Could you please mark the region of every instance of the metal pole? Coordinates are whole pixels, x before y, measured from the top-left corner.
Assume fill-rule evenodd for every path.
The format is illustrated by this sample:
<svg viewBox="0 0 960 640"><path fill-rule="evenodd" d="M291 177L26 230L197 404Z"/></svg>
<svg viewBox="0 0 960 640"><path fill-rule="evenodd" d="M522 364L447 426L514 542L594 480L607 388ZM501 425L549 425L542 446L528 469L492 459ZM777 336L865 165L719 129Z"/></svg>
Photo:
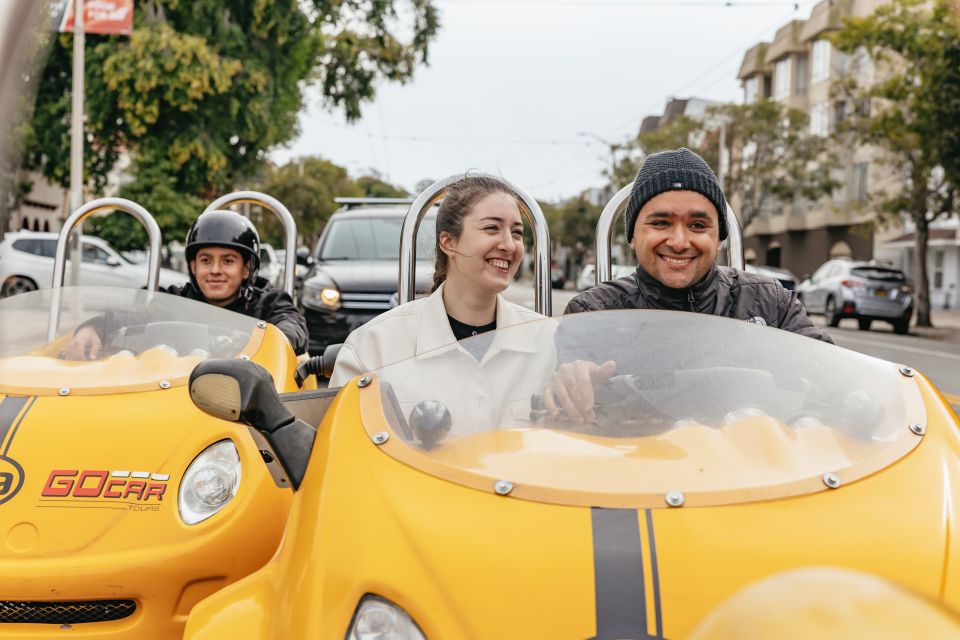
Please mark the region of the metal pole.
<svg viewBox="0 0 960 640"><path fill-rule="evenodd" d="M80 207L69 216L60 232L56 248L52 282L53 294L48 326L48 341L54 341L59 321L62 288L64 283L66 255L69 237L73 229L82 224L83 220L92 215L106 211L117 210L131 214L142 223L148 233L149 245L147 264L148 268L147 279L147 289L155 292L158 288L160 265L161 232L153 216L142 206L132 201L121 198L100 198ZM74 269L78 265L78 261L74 263Z"/></svg>
<svg viewBox="0 0 960 640"><path fill-rule="evenodd" d="M73 60L71 130L70 171L70 211L77 211L83 202L84 106L84 59L85 41L83 0L74 0ZM70 283L75 286L79 284L79 273L81 258L81 228L71 246L71 257L72 261Z"/></svg>
<svg viewBox="0 0 960 640"><path fill-rule="evenodd" d="M596 285L612 279L611 248L614 231L614 222L625 208L632 189L632 184L621 188L608 202L604 208L597 222L595 260L596 258L595 279Z"/></svg>
<svg viewBox="0 0 960 640"><path fill-rule="evenodd" d="M726 192L726 160L729 158L725 158L726 140L726 128L727 124L725 120L720 125L719 141L718 164L718 181L722 191Z"/></svg>

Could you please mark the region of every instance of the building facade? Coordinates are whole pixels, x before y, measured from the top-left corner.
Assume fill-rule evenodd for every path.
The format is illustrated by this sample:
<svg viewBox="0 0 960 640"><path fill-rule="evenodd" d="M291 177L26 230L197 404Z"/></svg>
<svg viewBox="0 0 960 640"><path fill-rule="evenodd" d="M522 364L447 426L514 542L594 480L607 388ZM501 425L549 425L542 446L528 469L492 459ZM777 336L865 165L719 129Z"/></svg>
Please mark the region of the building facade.
<svg viewBox="0 0 960 640"><path fill-rule="evenodd" d="M829 258L847 256L857 259L873 259L875 252L875 217L866 207L870 190L889 181L889 170L879 162L879 151L869 147L846 148L836 144L839 166L832 177L840 185L831 195L814 202L801 200L776 205L758 213L744 231L744 244L748 259L756 264L787 268L801 276L812 272ZM873 72L866 57L854 60L834 48L827 36L842 27L843 17L871 15L884 0L823 0L814 7L808 20L793 20L780 28L771 42L760 42L746 51L738 73L747 103L770 98L789 108L802 110L808 114L810 133L832 138L850 107L844 100L834 100L831 90L834 81L851 72L851 64L857 64L856 72L862 76Z"/></svg>

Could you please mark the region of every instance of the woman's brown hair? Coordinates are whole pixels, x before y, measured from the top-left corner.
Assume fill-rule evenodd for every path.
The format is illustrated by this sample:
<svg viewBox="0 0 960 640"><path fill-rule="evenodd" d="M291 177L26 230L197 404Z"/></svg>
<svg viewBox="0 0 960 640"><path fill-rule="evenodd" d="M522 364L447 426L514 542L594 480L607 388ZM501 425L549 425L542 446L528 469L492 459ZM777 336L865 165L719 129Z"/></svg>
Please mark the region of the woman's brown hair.
<svg viewBox="0 0 960 640"><path fill-rule="evenodd" d="M516 193L505 182L493 177L481 175L467 175L448 187L438 212L436 222L435 266L432 291L436 291L446 278L448 257L440 245L443 234L458 240L463 230L463 220L477 202L487 195L494 193L503 193L517 200L520 207L520 201Z"/></svg>

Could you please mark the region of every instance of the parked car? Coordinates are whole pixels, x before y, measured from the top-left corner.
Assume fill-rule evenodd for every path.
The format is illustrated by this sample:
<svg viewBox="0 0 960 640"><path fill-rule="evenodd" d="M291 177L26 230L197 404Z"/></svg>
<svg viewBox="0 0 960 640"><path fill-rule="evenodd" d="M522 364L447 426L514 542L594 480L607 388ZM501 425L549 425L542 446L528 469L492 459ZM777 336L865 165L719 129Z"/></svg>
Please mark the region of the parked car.
<svg viewBox="0 0 960 640"><path fill-rule="evenodd" d="M891 323L896 334L907 334L914 307L913 291L904 273L898 269L872 262L835 259L823 264L816 272L797 287L798 297L805 306L808 313L823 314L829 326L836 327L842 318L856 318L861 330L869 330L874 319Z"/></svg>
<svg viewBox="0 0 960 640"><path fill-rule="evenodd" d="M557 266L553 266L551 269L551 287L554 289L563 289L566 284L566 278L563 269Z"/></svg>
<svg viewBox="0 0 960 640"><path fill-rule="evenodd" d="M775 279L779 281L786 290L795 290L797 283L797 278L793 273L788 270L776 267L764 266L759 266L748 263L745 267L745 271Z"/></svg>
<svg viewBox="0 0 960 640"><path fill-rule="evenodd" d="M265 278L273 287L278 288L282 287L283 265L277 252L273 249L272 245L265 243L261 243L260 248L260 264L259 275Z"/></svg>
<svg viewBox="0 0 960 640"><path fill-rule="evenodd" d="M305 279L309 276L313 263L313 258L310 253L310 249L305 247L301 247L297 249L294 268L295 278L295 289L298 298ZM277 281L277 286L282 286L282 276L286 253L285 249L275 249L274 251L277 261L280 266L280 275Z"/></svg>
<svg viewBox="0 0 960 640"><path fill-rule="evenodd" d="M393 200L388 204L379 203L378 198L351 199L351 203L333 214L323 230L315 248L313 272L304 282L300 299L307 322L310 338L309 351L315 355L321 354L327 345L342 343L350 332L395 305L399 276L399 250L402 222L408 207ZM435 238L435 216L429 215L420 226L417 242L417 259L416 292L428 293L432 281Z"/></svg>
<svg viewBox="0 0 960 640"><path fill-rule="evenodd" d="M0 246L0 297L51 287L57 239L57 233L20 231L7 233ZM105 241L95 236L83 235L82 264L80 271L80 285L96 286L145 287L147 279L147 264L135 264L127 260ZM185 284L188 280L186 274L167 269L161 269L159 283L161 287ZM68 260L67 277L69 282L70 269Z"/></svg>
<svg viewBox="0 0 960 640"><path fill-rule="evenodd" d="M595 264L587 264L582 269L576 281L577 290L582 291L595 286ZM619 265L612 265L613 279L631 275L635 272L637 266Z"/></svg>

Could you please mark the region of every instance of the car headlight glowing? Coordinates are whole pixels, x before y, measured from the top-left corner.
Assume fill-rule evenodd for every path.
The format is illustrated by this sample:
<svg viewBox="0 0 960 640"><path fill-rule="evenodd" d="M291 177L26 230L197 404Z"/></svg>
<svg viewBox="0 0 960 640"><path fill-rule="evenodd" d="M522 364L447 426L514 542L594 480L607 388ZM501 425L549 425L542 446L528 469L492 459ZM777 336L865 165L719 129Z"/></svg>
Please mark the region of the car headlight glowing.
<svg viewBox="0 0 960 640"><path fill-rule="evenodd" d="M337 310L340 306L341 295L339 290L334 287L315 288L306 285L302 291L301 298L303 305L310 308L318 309Z"/></svg>
<svg viewBox="0 0 960 640"><path fill-rule="evenodd" d="M410 616L403 609L391 602L381 597L373 595L366 595L361 600L358 606L352 623L345 640L426 640L425 636Z"/></svg>
<svg viewBox="0 0 960 640"><path fill-rule="evenodd" d="M178 496L178 508L182 521L189 525L196 524L219 512L237 493L241 479L241 465L238 451L231 440L222 440L208 447L191 462L182 479Z"/></svg>
<svg viewBox="0 0 960 640"><path fill-rule="evenodd" d="M325 288L320 291L320 301L329 306L335 306L339 304L340 298L340 293L338 290L330 288Z"/></svg>

